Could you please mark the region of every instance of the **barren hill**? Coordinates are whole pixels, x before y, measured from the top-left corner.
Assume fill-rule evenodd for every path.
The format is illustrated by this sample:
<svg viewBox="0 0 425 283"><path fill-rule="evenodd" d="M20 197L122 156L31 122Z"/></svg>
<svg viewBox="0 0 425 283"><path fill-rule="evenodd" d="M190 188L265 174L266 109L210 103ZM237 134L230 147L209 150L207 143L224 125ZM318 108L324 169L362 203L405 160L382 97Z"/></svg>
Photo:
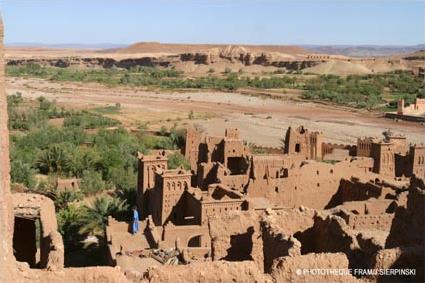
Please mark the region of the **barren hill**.
<svg viewBox="0 0 425 283"><path fill-rule="evenodd" d="M382 60L375 59L371 60L352 60L346 61L330 60L320 64L307 68L303 69L303 73L311 73L325 75L331 74L336 75L343 75L357 74L359 75L375 73L382 73L389 72L397 70L404 70L408 69L408 64L398 61Z"/></svg>
<svg viewBox="0 0 425 283"><path fill-rule="evenodd" d="M223 44L172 44L168 43L146 42L139 42L124 48L114 49L113 51L117 53L130 53L128 54L137 53L184 53L207 52L212 49L224 49L229 45ZM298 46L286 45L236 45L246 49L253 52L275 52L293 54L305 54L309 52L303 48Z"/></svg>
<svg viewBox="0 0 425 283"><path fill-rule="evenodd" d="M425 60L425 48L424 50L420 50L409 54L405 55L404 59L409 60Z"/></svg>

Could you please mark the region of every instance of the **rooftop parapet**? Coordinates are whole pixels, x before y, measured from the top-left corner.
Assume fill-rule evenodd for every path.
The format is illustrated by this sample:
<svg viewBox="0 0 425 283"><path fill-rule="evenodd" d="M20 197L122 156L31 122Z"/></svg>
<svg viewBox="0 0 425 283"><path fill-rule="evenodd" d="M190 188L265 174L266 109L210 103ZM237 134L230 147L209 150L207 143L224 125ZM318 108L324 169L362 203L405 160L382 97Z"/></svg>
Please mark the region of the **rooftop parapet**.
<svg viewBox="0 0 425 283"><path fill-rule="evenodd" d="M166 153L164 150L158 150L151 154L147 155L140 152L137 153L137 158L140 160L147 161L164 160L168 160Z"/></svg>

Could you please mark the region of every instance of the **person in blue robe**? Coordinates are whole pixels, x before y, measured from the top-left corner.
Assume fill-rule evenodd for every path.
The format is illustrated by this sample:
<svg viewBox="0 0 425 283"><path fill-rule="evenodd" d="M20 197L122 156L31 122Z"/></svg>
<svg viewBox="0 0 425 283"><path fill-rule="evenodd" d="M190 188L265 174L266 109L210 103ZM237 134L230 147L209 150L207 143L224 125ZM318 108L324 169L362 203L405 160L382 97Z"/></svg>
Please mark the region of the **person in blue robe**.
<svg viewBox="0 0 425 283"><path fill-rule="evenodd" d="M137 208L135 205L133 208L133 224L132 229L133 235L137 233L139 229L139 215L137 209Z"/></svg>

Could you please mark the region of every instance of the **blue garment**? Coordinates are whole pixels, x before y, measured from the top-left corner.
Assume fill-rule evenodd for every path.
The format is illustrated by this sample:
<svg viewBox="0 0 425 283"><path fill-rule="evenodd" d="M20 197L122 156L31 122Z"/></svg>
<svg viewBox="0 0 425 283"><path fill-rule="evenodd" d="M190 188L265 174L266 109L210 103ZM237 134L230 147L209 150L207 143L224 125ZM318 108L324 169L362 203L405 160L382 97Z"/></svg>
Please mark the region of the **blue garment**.
<svg viewBox="0 0 425 283"><path fill-rule="evenodd" d="M132 230L133 234L137 233L139 229L139 215L137 210L134 210L133 213L133 225Z"/></svg>

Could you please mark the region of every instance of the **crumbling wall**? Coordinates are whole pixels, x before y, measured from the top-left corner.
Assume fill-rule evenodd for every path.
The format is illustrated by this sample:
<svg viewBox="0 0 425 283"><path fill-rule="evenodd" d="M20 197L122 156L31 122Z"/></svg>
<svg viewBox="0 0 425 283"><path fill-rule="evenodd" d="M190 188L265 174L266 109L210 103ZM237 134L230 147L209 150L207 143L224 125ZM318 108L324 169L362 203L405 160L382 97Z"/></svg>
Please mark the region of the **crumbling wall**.
<svg viewBox="0 0 425 283"><path fill-rule="evenodd" d="M423 180L413 177L412 177L410 185L407 203L407 207L400 206L396 209L394 220L392 223L391 230L386 243L386 248L392 248L400 246L424 246L424 241L425 234L424 230L425 210L425 185Z"/></svg>
<svg viewBox="0 0 425 283"><path fill-rule="evenodd" d="M262 228L263 249L264 259L264 268L265 272L270 272L273 260L279 257L286 256L301 255L301 243L294 236L305 231L312 227L314 223L315 210L300 207L295 209L287 209L275 211L266 211L267 213L263 217L261 222Z"/></svg>
<svg viewBox="0 0 425 283"><path fill-rule="evenodd" d="M257 265L260 270L262 270L264 261L263 254L263 246L260 223L260 215L252 211L248 212L232 212L225 216L215 218L211 218L209 223L210 229L210 233L212 240L212 256L213 260L241 261L246 260L253 260Z"/></svg>
<svg viewBox="0 0 425 283"><path fill-rule="evenodd" d="M266 221L270 223L275 227L278 227L279 231L287 235L293 235L300 231L304 231L313 226L314 222L314 217L317 213L316 210L307 208L302 206L298 208L277 210L276 211L268 212L266 217L262 218Z"/></svg>
<svg viewBox="0 0 425 283"><path fill-rule="evenodd" d="M351 176L364 176L368 179L374 179L378 176L369 172L367 167L366 158L355 158L333 164L321 162L311 161L306 161L295 167L288 170L288 177L276 179L268 178L258 178L249 183L247 190L248 196L267 198L271 203L281 206L290 207L294 207L303 206L315 209L321 209L333 207L342 203L339 197L340 180L351 178Z"/></svg>
<svg viewBox="0 0 425 283"><path fill-rule="evenodd" d="M130 283L118 267L113 268L111 267L96 267L74 268L68 268L58 271L47 271L34 269L30 269L26 266L22 264L18 264L16 268L19 272L19 277L14 277L15 281L21 283L69 283L88 282L111 283L119 282L122 283ZM9 283L13 281L5 281Z"/></svg>
<svg viewBox="0 0 425 283"><path fill-rule="evenodd" d="M322 253L318 254L312 254L284 257L278 258L273 263L271 275L275 282L361 282L349 274L336 275L328 274L314 274L313 272L318 269L322 270L325 268L329 270L347 270L349 267L349 263L345 254L341 253Z"/></svg>
<svg viewBox="0 0 425 283"><path fill-rule="evenodd" d="M398 205L397 201L385 199L379 200L373 198L367 201L361 201L345 202L331 210L343 218L351 229L358 230L376 230L389 231L394 217L394 210Z"/></svg>
<svg viewBox="0 0 425 283"><path fill-rule="evenodd" d="M349 215L347 220L347 224L353 229L358 230L368 230L373 229L378 230L389 231L395 214L382 214L380 215Z"/></svg>
<svg viewBox="0 0 425 283"><path fill-rule="evenodd" d="M415 275L389 276L382 275L374 276L370 276L371 279L380 282L424 282L424 247L402 247L404 248L397 247L399 248L385 249L379 250L372 258L371 268L376 270L383 269L415 269Z"/></svg>
<svg viewBox="0 0 425 283"><path fill-rule="evenodd" d="M363 201L372 198L378 198L383 195L384 189L382 185L370 182L370 180L364 181L357 178L350 177L348 178L343 178L340 180L339 187L337 192L329 203L327 207L328 208L334 207L342 204L345 202Z"/></svg>
<svg viewBox="0 0 425 283"><path fill-rule="evenodd" d="M296 238L291 235L284 235L278 226L274 225L273 221L267 221L267 219L263 219L261 223L263 245L264 263L264 270L266 273L270 273L273 262L273 260L279 257L286 256L292 256L301 255L301 244Z"/></svg>
<svg viewBox="0 0 425 283"><path fill-rule="evenodd" d="M145 274L145 278L148 282L155 283L176 283L197 282L201 283L218 282L238 282L242 283L255 282L271 282L271 280L260 271L255 263L251 261L237 262L213 261L215 262L201 262L188 265L177 265L175 266L169 265L158 268L152 268Z"/></svg>
<svg viewBox="0 0 425 283"><path fill-rule="evenodd" d="M341 217L334 215L330 215L322 213L317 215L314 220L314 226L301 233L295 235L302 245L302 254L313 253L335 253L342 252L346 254L350 264L350 268L367 268L370 264L370 258L376 251L383 248L386 236L386 232L377 232L369 233L352 230Z"/></svg>
<svg viewBox="0 0 425 283"><path fill-rule="evenodd" d="M53 201L46 197L37 194L15 193L13 196L14 211L15 215L34 219L39 217L41 226L42 236L40 240L40 267L49 269L50 270L62 269L64 265L64 247L62 238L57 229L57 224L54 205Z"/></svg>

